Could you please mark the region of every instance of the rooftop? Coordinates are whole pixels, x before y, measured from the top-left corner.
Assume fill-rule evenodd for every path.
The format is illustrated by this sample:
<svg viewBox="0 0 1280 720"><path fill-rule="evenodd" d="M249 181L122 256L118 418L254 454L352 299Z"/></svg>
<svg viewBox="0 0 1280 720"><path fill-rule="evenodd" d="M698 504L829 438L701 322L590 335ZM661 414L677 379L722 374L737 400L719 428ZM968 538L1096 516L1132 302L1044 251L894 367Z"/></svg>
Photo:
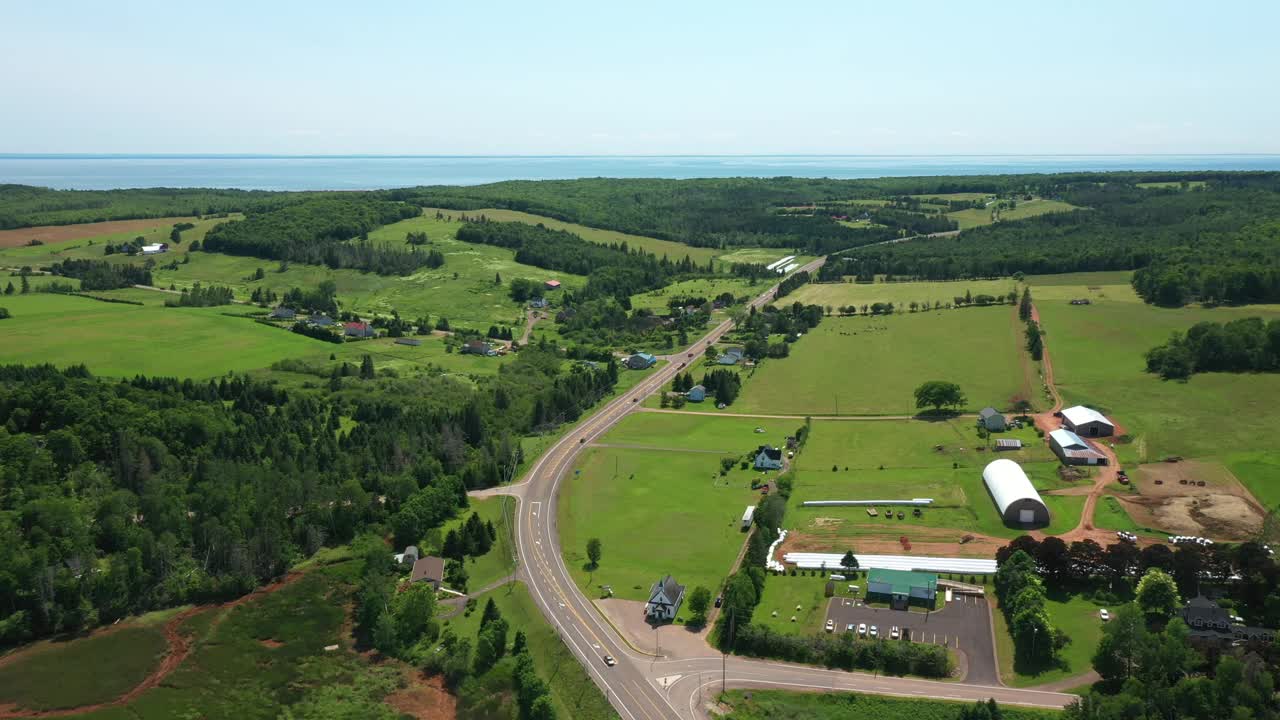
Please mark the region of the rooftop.
<svg viewBox="0 0 1280 720"><path fill-rule="evenodd" d="M869 570L868 583L884 583L889 584L893 594L908 595L912 587L925 588L936 591L937 575L933 573L877 568Z"/></svg>
<svg viewBox="0 0 1280 720"><path fill-rule="evenodd" d="M1107 418L1097 411L1085 406L1073 406L1062 411L1062 416L1073 425L1079 425L1094 422L1099 422L1108 426L1115 427Z"/></svg>

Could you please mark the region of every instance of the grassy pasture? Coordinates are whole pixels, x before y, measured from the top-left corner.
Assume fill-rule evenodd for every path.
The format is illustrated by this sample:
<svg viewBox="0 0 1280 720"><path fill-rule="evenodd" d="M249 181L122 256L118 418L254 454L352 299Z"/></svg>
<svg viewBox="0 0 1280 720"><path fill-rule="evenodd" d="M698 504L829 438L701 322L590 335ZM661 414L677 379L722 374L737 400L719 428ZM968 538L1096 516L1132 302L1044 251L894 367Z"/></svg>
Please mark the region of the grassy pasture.
<svg viewBox="0 0 1280 720"><path fill-rule="evenodd" d="M1027 201L1019 200L1016 207L1012 209L1002 209L999 214L1000 222L1015 221L1049 213L1070 211L1078 208L1065 202L1040 198ZM946 213L948 217L958 222L961 230L992 224L992 208L983 208L962 210Z"/></svg>
<svg viewBox="0 0 1280 720"><path fill-rule="evenodd" d="M892 302L896 308L906 310L912 301L931 304L936 302L949 303L956 297L963 297L967 291L974 296L984 294L1000 297L1017 288L1016 281L1009 280L973 280L924 282L826 283L810 283L790 295L785 300L838 308L842 306L871 304L877 302Z"/></svg>
<svg viewBox="0 0 1280 720"><path fill-rule="evenodd" d="M592 595L600 584L612 585L617 598L646 601L649 587L658 578L670 572L689 587L717 588L729 570L746 537L739 529L744 508L757 502L759 495L748 487L754 472L735 469L725 477L718 476L721 453L691 452L687 450L644 450L596 447L588 449L565 484L557 510L565 561L576 581ZM594 537L602 539L603 560L594 574L585 570L587 540ZM627 440L625 430L608 433L605 442ZM682 608L678 621L687 617L687 609Z"/></svg>
<svg viewBox="0 0 1280 720"><path fill-rule="evenodd" d="M167 308L153 305L141 306L102 302L82 297L46 294L8 296L2 300L14 316L4 322L5 343L0 343L0 362L51 363L61 366L83 363L94 373L107 376L130 377L137 374L202 378L265 367L280 359L310 353L329 344L239 318L224 316L224 308Z"/></svg>
<svg viewBox="0 0 1280 720"><path fill-rule="evenodd" d="M538 215L513 210L489 208L473 211L462 211L440 210L448 214L484 215L490 220L506 222L522 222L530 224L541 224L553 230L564 230L578 235L589 242L605 245L625 243L632 249L641 249L660 258L664 255L674 262L687 256L701 266L721 254L718 249L689 246L685 244L610 230L599 229ZM425 210L430 215L435 215L435 209Z"/></svg>
<svg viewBox="0 0 1280 720"><path fill-rule="evenodd" d="M719 696L728 711L722 720L845 720L849 718L864 718L878 720L954 720L963 707L973 704L954 701L896 697L857 693L815 692L797 692L773 690L735 690ZM1060 711L1002 705L1000 709L1004 720L1053 720L1063 715Z"/></svg>
<svg viewBox="0 0 1280 720"><path fill-rule="evenodd" d="M1133 439L1115 446L1125 464L1156 461L1171 455L1210 460L1227 465L1257 496L1274 505L1280 498L1273 488L1277 476L1273 437L1280 415L1273 398L1280 397L1280 374L1199 373L1186 382L1167 382L1145 372L1144 353L1167 340L1171 332L1184 330L1200 320L1224 321L1258 315L1266 320L1280 316L1280 306L1165 309L1146 305L1135 295L1124 274L1090 274L1078 277L1079 284L1039 285L1040 278L1030 278L1053 361L1056 383L1069 404L1084 403L1109 413ZM1092 299L1091 306L1071 306L1067 301L1078 296ZM1058 276L1059 284L1073 278Z"/></svg>
<svg viewBox="0 0 1280 720"><path fill-rule="evenodd" d="M30 265L34 267L47 265L66 259L104 259L116 262L145 262L143 256L105 255L104 246L109 243L117 244L143 237L146 243L170 243L169 253L149 257L159 263L186 254L192 241L202 240L209 229L239 215L234 215L227 218L212 218L201 220L190 218L172 218L147 221L125 221L69 226L63 234L74 229L88 234L75 233L74 237L38 246L5 247L0 244L0 265ZM169 237L173 224L181 221L191 222L196 227L182 232L182 243L171 243ZM107 230L127 224L134 229L120 230ZM49 232L64 228L50 227ZM95 228L108 231L95 232ZM135 227L135 222L144 224Z"/></svg>
<svg viewBox="0 0 1280 720"><path fill-rule="evenodd" d="M915 414L913 390L924 380L943 379L958 383L967 396L969 412L989 405L1007 409L1019 398L1035 399L1023 374L1020 345L1022 328L1012 307L991 307L874 317L828 318L794 345L790 358L764 361L744 383L741 396L727 411L743 413L800 414Z"/></svg>
<svg viewBox="0 0 1280 720"><path fill-rule="evenodd" d="M167 646L161 626L138 624L67 642L44 642L6 663L0 665L0 705L13 704L23 709L37 711L69 708L111 700L120 696L139 683L156 667Z"/></svg>
<svg viewBox="0 0 1280 720"><path fill-rule="evenodd" d="M761 443L781 447L787 435L793 435L804 423L800 420L753 418L745 418L728 415L718 417L640 412L626 416L609 434L597 442L608 444L620 444L681 449L711 450L736 456L755 450ZM697 408L698 403L687 406ZM763 433L754 432L758 427Z"/></svg>
<svg viewBox="0 0 1280 720"><path fill-rule="evenodd" d="M1014 687L1025 687L1064 680L1087 672L1091 666L1091 658L1102 635L1102 623L1097 613L1103 606L1076 593L1069 593L1051 589L1047 598L1045 608L1051 623L1071 638L1071 642L1060 652L1061 666L1023 666L1016 662L1014 647L1004 616L999 610L992 608L1002 683Z"/></svg>

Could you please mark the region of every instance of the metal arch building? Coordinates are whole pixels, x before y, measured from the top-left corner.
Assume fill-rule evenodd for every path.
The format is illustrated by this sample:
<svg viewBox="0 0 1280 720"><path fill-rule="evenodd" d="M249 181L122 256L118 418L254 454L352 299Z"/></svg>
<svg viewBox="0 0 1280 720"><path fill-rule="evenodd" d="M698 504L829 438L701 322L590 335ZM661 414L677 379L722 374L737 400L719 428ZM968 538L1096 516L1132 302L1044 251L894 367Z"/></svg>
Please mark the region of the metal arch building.
<svg viewBox="0 0 1280 720"><path fill-rule="evenodd" d="M1006 525L1013 527L1040 527L1048 525L1050 521L1049 510L1019 465L1014 461L1007 459L997 459L988 464L983 472L983 479Z"/></svg>

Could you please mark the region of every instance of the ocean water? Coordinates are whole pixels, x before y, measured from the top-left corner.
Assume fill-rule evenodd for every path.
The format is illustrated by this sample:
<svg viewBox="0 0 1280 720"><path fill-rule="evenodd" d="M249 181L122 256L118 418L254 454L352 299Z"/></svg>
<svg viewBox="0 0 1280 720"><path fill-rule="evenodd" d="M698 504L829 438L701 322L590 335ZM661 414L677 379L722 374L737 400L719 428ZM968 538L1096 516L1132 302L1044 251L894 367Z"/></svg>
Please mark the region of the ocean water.
<svg viewBox="0 0 1280 720"><path fill-rule="evenodd" d="M848 179L869 177L1137 170L1280 170L1280 155L1140 155L854 156L297 156L229 155L36 155L0 154L0 182L68 189L100 189L154 187L202 187L280 190L358 190L430 185L470 185L509 180L567 179L589 177L646 178L758 177L792 176Z"/></svg>

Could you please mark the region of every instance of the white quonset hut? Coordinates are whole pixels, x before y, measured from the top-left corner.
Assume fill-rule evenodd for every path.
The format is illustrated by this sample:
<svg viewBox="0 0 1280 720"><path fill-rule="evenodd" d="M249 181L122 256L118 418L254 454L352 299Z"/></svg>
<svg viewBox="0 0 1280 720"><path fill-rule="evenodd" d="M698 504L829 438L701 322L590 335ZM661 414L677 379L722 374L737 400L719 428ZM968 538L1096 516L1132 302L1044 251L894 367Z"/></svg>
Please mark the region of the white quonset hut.
<svg viewBox="0 0 1280 720"><path fill-rule="evenodd" d="M1115 431L1115 426L1103 415L1094 409L1084 406L1073 406L1062 411L1063 424L1066 428L1079 435L1088 437L1111 436Z"/></svg>
<svg viewBox="0 0 1280 720"><path fill-rule="evenodd" d="M982 473L984 481L1006 525L1013 527L1036 527L1048 525L1050 521L1050 515L1047 507L1021 468L1016 462L1006 459L998 459L988 464Z"/></svg>

